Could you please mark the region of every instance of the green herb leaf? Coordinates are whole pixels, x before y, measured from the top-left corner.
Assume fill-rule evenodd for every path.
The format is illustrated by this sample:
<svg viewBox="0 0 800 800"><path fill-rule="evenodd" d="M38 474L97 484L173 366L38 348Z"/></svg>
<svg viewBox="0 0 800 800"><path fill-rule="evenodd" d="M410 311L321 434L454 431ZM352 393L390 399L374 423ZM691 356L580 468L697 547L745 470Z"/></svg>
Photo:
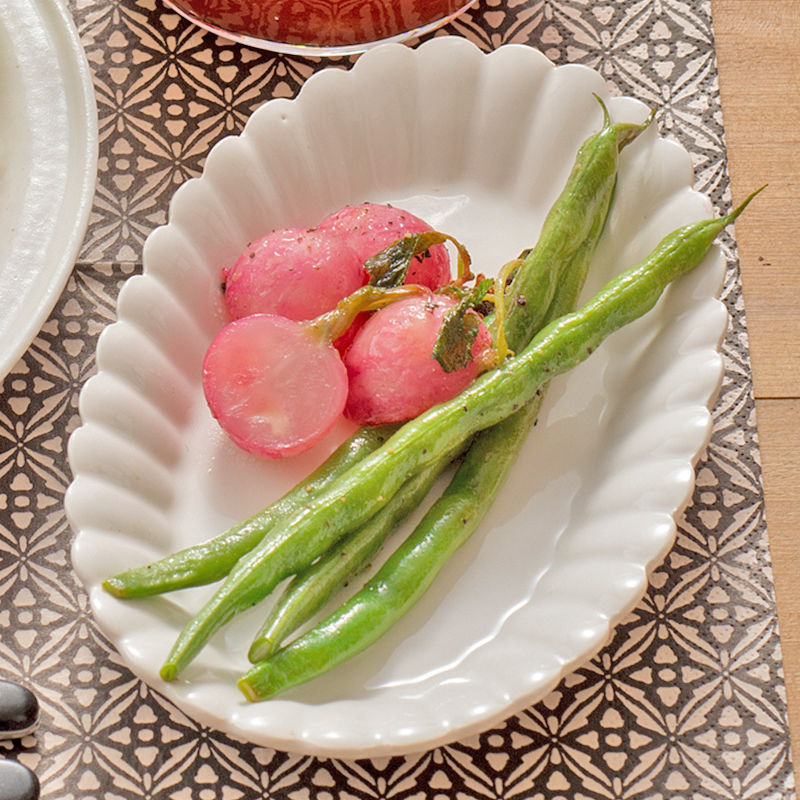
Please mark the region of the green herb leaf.
<svg viewBox="0 0 800 800"><path fill-rule="evenodd" d="M462 281L470 278L470 257L464 246L450 235L434 231L429 231L408 235L394 242L365 262L364 267L370 275L369 285L389 288L401 285L405 280L412 259L428 252L429 248L449 241L455 246L458 258L457 269L458 279Z"/></svg>
<svg viewBox="0 0 800 800"><path fill-rule="evenodd" d="M387 288L401 285L404 281L409 267L413 258L426 252L431 246L446 241L445 235L434 232L410 234L394 242L365 262L364 267L370 275L369 285Z"/></svg>
<svg viewBox="0 0 800 800"><path fill-rule="evenodd" d="M479 330L481 319L476 313L470 313L483 299L494 284L491 279L483 279L471 291L465 292L458 304L446 312L433 349L433 356L447 373L466 367L472 360L472 348Z"/></svg>

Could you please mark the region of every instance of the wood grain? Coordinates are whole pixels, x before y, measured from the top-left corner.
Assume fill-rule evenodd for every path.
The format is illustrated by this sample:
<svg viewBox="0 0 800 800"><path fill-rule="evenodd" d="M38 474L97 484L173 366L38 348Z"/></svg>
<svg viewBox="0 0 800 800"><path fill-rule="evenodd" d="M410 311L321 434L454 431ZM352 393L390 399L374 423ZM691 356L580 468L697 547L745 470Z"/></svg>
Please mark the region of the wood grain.
<svg viewBox="0 0 800 800"><path fill-rule="evenodd" d="M800 754L800 646L800 594L797 575L800 559L797 541L800 528L800 507L797 501L797 477L800 473L800 399L764 400L758 401L757 410L765 491L767 499L766 512L771 554L773 559L775 588L778 604L780 632L784 655L787 692L789 700L790 724L795 754Z"/></svg>
<svg viewBox="0 0 800 800"><path fill-rule="evenodd" d="M800 171L797 166L800 143L800 4L797 0L712 0L723 116L734 200L738 200L765 182L768 189L736 224L756 397L800 397L800 253L798 227L800 216Z"/></svg>
<svg viewBox="0 0 800 800"><path fill-rule="evenodd" d="M800 580L800 505L797 488L800 471L800 238L798 230L800 211L800 4L795 0L712 0L721 96L733 198L735 203L756 187L768 182L768 188L736 224L756 402L756 411L762 457L765 504L784 661L793 753L800 754Z"/></svg>

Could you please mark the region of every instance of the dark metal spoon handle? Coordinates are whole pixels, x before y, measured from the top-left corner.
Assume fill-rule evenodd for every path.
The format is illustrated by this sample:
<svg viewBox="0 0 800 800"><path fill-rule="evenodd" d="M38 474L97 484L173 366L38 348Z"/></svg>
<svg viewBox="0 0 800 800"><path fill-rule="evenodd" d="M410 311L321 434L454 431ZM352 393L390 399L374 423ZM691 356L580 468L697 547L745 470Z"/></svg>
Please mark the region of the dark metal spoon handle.
<svg viewBox="0 0 800 800"><path fill-rule="evenodd" d="M19 684L8 681L0 680L0 739L16 739L28 735L34 731L38 723L39 705L35 695L28 689Z"/></svg>
<svg viewBox="0 0 800 800"><path fill-rule="evenodd" d="M40 786L36 775L28 768L16 761L5 759L0 761L0 800L37 800L40 796Z"/></svg>

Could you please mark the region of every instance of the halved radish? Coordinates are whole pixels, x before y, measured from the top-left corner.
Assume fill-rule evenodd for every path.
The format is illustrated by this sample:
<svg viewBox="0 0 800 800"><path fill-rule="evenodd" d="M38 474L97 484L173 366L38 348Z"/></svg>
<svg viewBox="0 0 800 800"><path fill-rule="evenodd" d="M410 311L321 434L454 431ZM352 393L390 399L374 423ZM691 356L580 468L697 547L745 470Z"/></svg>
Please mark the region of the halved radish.
<svg viewBox="0 0 800 800"><path fill-rule="evenodd" d="M344 408L348 390L347 373L337 350L313 326L270 314L254 314L230 323L215 337L205 356L202 380L206 400L213 415L231 439L248 452L268 457L283 457L297 454L313 446L329 432Z"/></svg>
<svg viewBox="0 0 800 800"><path fill-rule="evenodd" d="M492 346L491 336L481 321L471 351L474 358L466 366L447 373L433 356L433 350L445 313L456 305L456 301L448 296L427 293L396 302L374 313L358 332L344 357L349 379L349 392L344 414L357 423L370 425L408 420L461 392L481 371Z"/></svg>

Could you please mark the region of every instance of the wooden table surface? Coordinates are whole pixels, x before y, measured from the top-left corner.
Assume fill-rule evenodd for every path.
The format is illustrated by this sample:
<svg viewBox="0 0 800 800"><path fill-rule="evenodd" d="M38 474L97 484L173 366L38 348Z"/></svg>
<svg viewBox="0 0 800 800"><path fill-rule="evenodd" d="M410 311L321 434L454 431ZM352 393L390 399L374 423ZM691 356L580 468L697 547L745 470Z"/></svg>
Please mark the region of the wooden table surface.
<svg viewBox="0 0 800 800"><path fill-rule="evenodd" d="M798 485L800 470L800 200L800 4L795 0L712 0L718 59L721 98L734 203L765 182L770 185L736 225L752 365L765 490L766 516L771 548L788 699L789 719L796 776L800 776L800 613L800 509Z"/></svg>

